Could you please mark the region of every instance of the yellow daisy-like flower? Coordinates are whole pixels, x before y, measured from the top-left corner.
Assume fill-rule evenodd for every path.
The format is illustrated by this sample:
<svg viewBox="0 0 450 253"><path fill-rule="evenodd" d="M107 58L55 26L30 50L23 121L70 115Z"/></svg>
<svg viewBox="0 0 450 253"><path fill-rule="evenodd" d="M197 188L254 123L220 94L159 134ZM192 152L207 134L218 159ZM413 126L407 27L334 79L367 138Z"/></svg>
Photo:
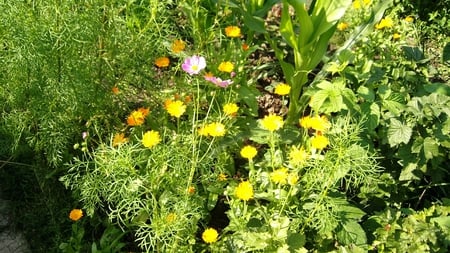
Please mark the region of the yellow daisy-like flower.
<svg viewBox="0 0 450 253"><path fill-rule="evenodd" d="M230 73L232 72L234 68L234 64L233 63L229 61L224 61L226 62L221 62L218 67L218 69L219 71L224 72Z"/></svg>
<svg viewBox="0 0 450 253"><path fill-rule="evenodd" d="M285 83L281 84L278 84L275 88L274 93L278 95L285 96L283 95L288 95L290 92L291 88L292 87L287 84L283 84Z"/></svg>
<svg viewBox="0 0 450 253"><path fill-rule="evenodd" d="M210 136L215 137L220 137L225 135L226 131L225 127L222 123L218 122L214 122L214 123L209 124L205 127L207 127L207 131Z"/></svg>
<svg viewBox="0 0 450 253"><path fill-rule="evenodd" d="M340 31L343 31L347 29L349 26L349 24L345 22L341 22L337 25L337 29Z"/></svg>
<svg viewBox="0 0 450 253"><path fill-rule="evenodd" d="M161 142L161 138L160 137L159 132L151 130L152 131L148 131L143 135L142 140L143 145L148 148L152 148L153 147Z"/></svg>
<svg viewBox="0 0 450 253"><path fill-rule="evenodd" d="M145 118L148 114L149 113L149 109L147 108L139 108L138 110L132 111L130 115L127 118L127 124L130 126L138 126L143 124L145 120Z"/></svg>
<svg viewBox="0 0 450 253"><path fill-rule="evenodd" d="M401 35L398 33L394 33L392 36L393 40L397 40L401 38Z"/></svg>
<svg viewBox="0 0 450 253"><path fill-rule="evenodd" d="M311 138L311 146L316 149L321 150L328 146L329 145L329 141L328 138L322 135L316 135Z"/></svg>
<svg viewBox="0 0 450 253"><path fill-rule="evenodd" d="M299 165L304 163L309 157L309 155L303 147L297 148L299 147L293 146L290 151L289 154L289 160L292 165Z"/></svg>
<svg viewBox="0 0 450 253"><path fill-rule="evenodd" d="M410 15L411 16L408 16L404 19L405 21L410 23L414 22L414 17Z"/></svg>
<svg viewBox="0 0 450 253"><path fill-rule="evenodd" d="M207 126L203 126L198 129L198 134L201 136L209 136L209 134Z"/></svg>
<svg viewBox="0 0 450 253"><path fill-rule="evenodd" d="M70 213L69 214L69 218L74 221L77 221L83 217L83 211L80 209L72 209Z"/></svg>
<svg viewBox="0 0 450 253"><path fill-rule="evenodd" d="M241 149L240 154L243 158L245 158L249 160L252 160L257 154L257 149L254 147L250 145L246 145Z"/></svg>
<svg viewBox="0 0 450 253"><path fill-rule="evenodd" d="M179 118L183 115L186 110L186 106L182 101L176 100L178 101L166 101L165 104L166 109L169 114L174 117Z"/></svg>
<svg viewBox="0 0 450 253"><path fill-rule="evenodd" d="M352 7L355 9L360 9L361 7L361 5L360 0L356 0L352 2Z"/></svg>
<svg viewBox="0 0 450 253"><path fill-rule="evenodd" d="M166 221L169 223L171 223L175 221L177 217L178 216L174 213L169 213L166 218Z"/></svg>
<svg viewBox="0 0 450 253"><path fill-rule="evenodd" d="M223 112L228 116L232 117L236 116L237 112L239 108L237 105L238 104L232 103L228 103L223 106Z"/></svg>
<svg viewBox="0 0 450 253"><path fill-rule="evenodd" d="M299 179L298 175L293 173L289 173L288 178L287 176L287 181L289 185L293 186L293 185L297 184L297 183Z"/></svg>
<svg viewBox="0 0 450 253"><path fill-rule="evenodd" d="M387 18L383 18L379 23L375 25L375 28L379 30L386 28L392 28L394 24L394 21L389 17L385 17Z"/></svg>
<svg viewBox="0 0 450 253"><path fill-rule="evenodd" d="M310 128L320 132L324 132L331 126L326 117L327 116L321 116L315 115L317 116L312 116L314 117L308 116L302 117L299 121L301 127L308 129Z"/></svg>
<svg viewBox="0 0 450 253"><path fill-rule="evenodd" d="M227 37L236 38L241 36L241 29L239 27L235 26L227 26L225 29L225 33Z"/></svg>
<svg viewBox="0 0 450 253"><path fill-rule="evenodd" d="M253 198L254 192L253 193L253 188L250 182L248 181L244 181L240 183L238 183L240 184L236 187L235 192L236 197L242 200L247 201Z"/></svg>
<svg viewBox="0 0 450 253"><path fill-rule="evenodd" d="M276 170L270 173L270 177L271 181L277 184L283 185L287 183L288 173L288 169L283 167L281 168Z"/></svg>
<svg viewBox="0 0 450 253"><path fill-rule="evenodd" d="M227 175L223 173L220 173L218 176L218 181L226 181L227 179Z"/></svg>
<svg viewBox="0 0 450 253"><path fill-rule="evenodd" d="M182 40L178 39L174 41L171 47L172 51L172 52L177 53L178 53L182 52L185 48L185 42Z"/></svg>
<svg viewBox="0 0 450 253"><path fill-rule="evenodd" d="M116 133L113 138L112 146L115 147L128 142L128 138L125 138L125 134L123 133Z"/></svg>
<svg viewBox="0 0 450 253"><path fill-rule="evenodd" d="M160 57L155 60L155 64L156 66L161 68L168 67L170 63L170 59L167 57Z"/></svg>
<svg viewBox="0 0 450 253"><path fill-rule="evenodd" d="M218 231L213 228L208 228L202 233L202 237L203 241L209 244L216 242L218 239Z"/></svg>
<svg viewBox="0 0 450 253"><path fill-rule="evenodd" d="M272 132L278 130L283 127L284 124L283 119L282 117L274 114L271 114L267 115L261 120L260 121L262 128Z"/></svg>

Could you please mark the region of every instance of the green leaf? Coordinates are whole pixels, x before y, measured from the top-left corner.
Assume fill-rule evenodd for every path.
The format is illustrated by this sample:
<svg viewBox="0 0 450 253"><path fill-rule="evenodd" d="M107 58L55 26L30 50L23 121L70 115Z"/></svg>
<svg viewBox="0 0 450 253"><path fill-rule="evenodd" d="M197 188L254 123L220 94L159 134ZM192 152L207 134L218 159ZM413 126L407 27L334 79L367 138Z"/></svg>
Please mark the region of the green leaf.
<svg viewBox="0 0 450 253"><path fill-rule="evenodd" d="M439 145L434 139L430 137L426 137L424 140L423 147L424 155L427 160L429 160L435 157L439 156Z"/></svg>
<svg viewBox="0 0 450 253"><path fill-rule="evenodd" d="M358 246L363 245L367 243L367 237L364 230L363 229L360 224L359 224L355 221L349 221L340 225L336 235L337 239L341 244L346 245L354 244Z"/></svg>
<svg viewBox="0 0 450 253"><path fill-rule="evenodd" d="M266 33L265 24L264 20L260 17L251 15L247 12L243 12L243 14L244 24L251 30L260 33Z"/></svg>
<svg viewBox="0 0 450 253"><path fill-rule="evenodd" d="M369 131L375 130L376 127L378 127L380 119L381 114L380 112L380 108L378 104L369 102L364 102L366 103L361 104L361 108L362 114L365 118L365 125Z"/></svg>
<svg viewBox="0 0 450 253"><path fill-rule="evenodd" d="M417 62L421 61L425 59L425 57L421 50L417 47L403 46L402 48L405 55L406 59Z"/></svg>
<svg viewBox="0 0 450 253"><path fill-rule="evenodd" d="M390 121L390 125L389 126L387 135L390 146L393 147L398 145L402 143L407 144L409 141L411 137L412 133L412 129L398 120L394 118L393 117Z"/></svg>
<svg viewBox="0 0 450 253"><path fill-rule="evenodd" d="M399 177L399 181L407 181L416 180L420 180L420 177L413 173L417 172L416 173L418 172L417 167L418 169L417 163L408 163L402 170Z"/></svg>
<svg viewBox="0 0 450 253"><path fill-rule="evenodd" d="M290 249L293 250L299 249L304 246L306 242L306 238L305 235L297 233L292 233L288 235L287 239L287 243Z"/></svg>
<svg viewBox="0 0 450 253"><path fill-rule="evenodd" d="M290 47L291 47L296 51L298 51L296 36L293 26L291 18L289 12L289 5L285 2L283 2L282 15L281 14L280 32L282 36L286 41Z"/></svg>

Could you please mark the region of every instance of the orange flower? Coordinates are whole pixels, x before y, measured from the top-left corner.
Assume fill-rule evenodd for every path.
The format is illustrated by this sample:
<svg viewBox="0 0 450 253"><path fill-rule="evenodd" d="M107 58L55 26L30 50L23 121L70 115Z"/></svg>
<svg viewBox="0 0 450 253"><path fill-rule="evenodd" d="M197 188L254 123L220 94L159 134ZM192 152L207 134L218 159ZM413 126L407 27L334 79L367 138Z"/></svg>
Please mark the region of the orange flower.
<svg viewBox="0 0 450 253"><path fill-rule="evenodd" d="M123 133L116 133L113 138L112 146L114 147L128 142L128 138L125 138L125 134Z"/></svg>
<svg viewBox="0 0 450 253"><path fill-rule="evenodd" d="M170 63L170 61L168 57L160 57L155 60L155 64L156 66L161 68L166 67L168 67Z"/></svg>
<svg viewBox="0 0 450 253"><path fill-rule="evenodd" d="M69 215L69 218L74 221L77 221L82 218L83 214L83 211L80 209L75 209L71 210L71 211Z"/></svg>
<svg viewBox="0 0 450 253"><path fill-rule="evenodd" d="M127 124L130 126L138 126L143 124L145 120L145 118L148 114L149 113L149 109L147 108L139 108L139 109L132 112L131 113L128 117L127 120Z"/></svg>
<svg viewBox="0 0 450 253"><path fill-rule="evenodd" d="M118 87L116 86L115 85L112 89L113 94L117 95L117 93L118 95L120 91Z"/></svg>
<svg viewBox="0 0 450 253"><path fill-rule="evenodd" d="M249 49L249 45L245 43L242 44L242 49L243 51L247 51Z"/></svg>
<svg viewBox="0 0 450 253"><path fill-rule="evenodd" d="M171 48L174 53L178 53L183 51L185 48L185 42L179 39L178 39L174 41Z"/></svg>

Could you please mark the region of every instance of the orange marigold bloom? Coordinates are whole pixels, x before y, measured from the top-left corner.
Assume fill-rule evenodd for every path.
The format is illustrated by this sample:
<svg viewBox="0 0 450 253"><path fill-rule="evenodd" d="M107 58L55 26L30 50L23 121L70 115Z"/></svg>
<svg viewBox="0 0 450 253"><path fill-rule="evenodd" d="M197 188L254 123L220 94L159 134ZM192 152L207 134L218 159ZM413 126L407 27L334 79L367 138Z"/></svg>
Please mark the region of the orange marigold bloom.
<svg viewBox="0 0 450 253"><path fill-rule="evenodd" d="M174 41L171 48L174 53L178 53L183 51L185 48L185 42L179 39L178 39Z"/></svg>
<svg viewBox="0 0 450 253"><path fill-rule="evenodd" d="M247 51L249 49L249 45L247 43L243 43L242 45L242 49L243 51Z"/></svg>
<svg viewBox="0 0 450 253"><path fill-rule="evenodd" d="M168 67L170 63L170 59L167 57L160 57L155 60L155 64L156 66L161 68L166 67Z"/></svg>
<svg viewBox="0 0 450 253"><path fill-rule="evenodd" d="M145 120L146 115L144 115L142 111L136 110L134 112L133 110L129 116L128 116L127 120L127 124L130 126L138 126L143 124Z"/></svg>
<svg viewBox="0 0 450 253"><path fill-rule="evenodd" d="M113 93L114 94L116 95L119 94L120 91L118 87L116 86L115 86L111 89Z"/></svg>
<svg viewBox="0 0 450 253"><path fill-rule="evenodd" d="M123 133L116 133L113 138L112 146L114 147L128 142L128 138L125 138L125 134Z"/></svg>
<svg viewBox="0 0 450 253"><path fill-rule="evenodd" d="M69 215L69 218L74 221L77 221L82 218L83 214L83 211L80 209L72 209Z"/></svg>

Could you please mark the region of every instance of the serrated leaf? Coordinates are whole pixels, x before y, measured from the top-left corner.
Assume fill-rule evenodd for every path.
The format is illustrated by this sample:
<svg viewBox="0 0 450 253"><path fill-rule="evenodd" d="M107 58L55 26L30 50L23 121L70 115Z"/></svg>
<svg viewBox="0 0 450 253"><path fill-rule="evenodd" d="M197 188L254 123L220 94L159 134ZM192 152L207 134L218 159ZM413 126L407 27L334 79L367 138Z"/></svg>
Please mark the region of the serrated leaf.
<svg viewBox="0 0 450 253"><path fill-rule="evenodd" d="M417 174L417 164L415 163L409 163L403 168L399 177L400 182L401 181L405 181L418 180L421 178L414 174L415 171Z"/></svg>
<svg viewBox="0 0 450 253"><path fill-rule="evenodd" d="M424 140L423 147L424 155L427 160L429 160L435 157L439 156L439 145L435 140L430 137L426 137Z"/></svg>
<svg viewBox="0 0 450 253"><path fill-rule="evenodd" d="M389 144L392 147L396 146L402 143L407 144L409 141L411 137L412 133L412 129L398 120L394 118L390 119L390 123L387 134Z"/></svg>

